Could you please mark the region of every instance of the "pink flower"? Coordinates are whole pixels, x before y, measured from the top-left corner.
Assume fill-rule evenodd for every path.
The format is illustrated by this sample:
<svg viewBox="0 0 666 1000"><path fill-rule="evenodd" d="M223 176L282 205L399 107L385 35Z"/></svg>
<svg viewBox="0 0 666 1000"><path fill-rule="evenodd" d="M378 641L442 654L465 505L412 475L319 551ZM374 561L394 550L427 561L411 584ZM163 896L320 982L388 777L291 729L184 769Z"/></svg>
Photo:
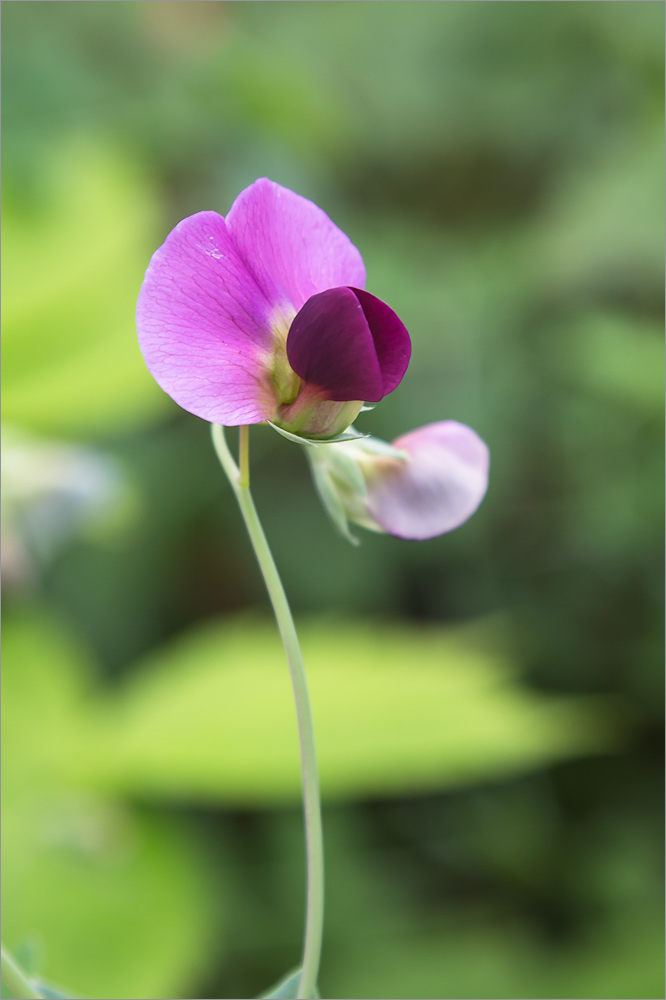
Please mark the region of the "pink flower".
<svg viewBox="0 0 666 1000"><path fill-rule="evenodd" d="M377 402L399 385L412 353L408 332L394 312L383 302L364 290L365 270L358 250L317 205L264 178L242 191L225 218L210 210L181 221L151 258L136 306L139 341L147 366L160 386L182 407L211 422L232 426L270 421L296 434L324 439L335 436L350 425L366 401Z"/></svg>
<svg viewBox="0 0 666 1000"><path fill-rule="evenodd" d="M341 531L350 538L347 522L351 521L371 530L388 533L406 539L422 540L434 537L459 527L476 511L487 490L489 459L488 448L472 429L454 421L444 421L431 424L401 436L390 445L371 437L308 450L316 484L327 510Z"/></svg>
<svg viewBox="0 0 666 1000"><path fill-rule="evenodd" d="M336 525L351 539L347 522L410 539L428 539L458 527L476 510L487 489L488 449L473 430L453 421L437 422L402 436L389 445L371 437L335 442L350 426L366 401L377 402L397 387L406 372L411 352L410 336L399 318L386 304L363 289L366 273L358 250L317 205L264 178L240 193L225 219L211 210L183 219L151 258L136 306L139 341L147 366L160 386L182 407L214 424L237 425L267 421L296 439L319 439L319 446L308 449L317 488Z"/></svg>

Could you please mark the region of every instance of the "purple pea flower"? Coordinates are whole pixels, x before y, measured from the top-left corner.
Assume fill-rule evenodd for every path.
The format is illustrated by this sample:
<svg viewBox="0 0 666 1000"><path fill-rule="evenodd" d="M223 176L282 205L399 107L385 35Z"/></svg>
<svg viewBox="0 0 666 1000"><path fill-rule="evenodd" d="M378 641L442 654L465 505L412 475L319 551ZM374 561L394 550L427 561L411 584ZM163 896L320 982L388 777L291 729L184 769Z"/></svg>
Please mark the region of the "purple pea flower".
<svg viewBox="0 0 666 1000"><path fill-rule="evenodd" d="M397 387L406 371L411 351L409 334L397 315L383 302L363 289L366 272L358 250L317 205L267 179L260 179L241 192L225 218L212 211L201 212L180 222L152 257L138 298L137 315L139 342L146 364L160 386L183 408L211 422L232 426L269 421L293 434L326 440L345 431L366 402L377 402Z"/></svg>
<svg viewBox="0 0 666 1000"><path fill-rule="evenodd" d="M225 219L213 211L197 213L178 224L150 261L136 307L139 342L146 364L160 386L182 407L211 422L230 426L270 421L277 429L302 440L319 439L319 447L307 449L317 487L331 518L346 537L354 541L347 522L408 539L427 539L454 529L472 516L486 492L489 450L473 430L454 421L437 422L404 435L391 444L355 434L351 425L365 402L377 402L397 387L406 372L411 352L409 333L395 313L383 302L363 289L366 273L358 250L317 205L267 179L260 179L240 193ZM349 427L351 440L337 440Z"/></svg>

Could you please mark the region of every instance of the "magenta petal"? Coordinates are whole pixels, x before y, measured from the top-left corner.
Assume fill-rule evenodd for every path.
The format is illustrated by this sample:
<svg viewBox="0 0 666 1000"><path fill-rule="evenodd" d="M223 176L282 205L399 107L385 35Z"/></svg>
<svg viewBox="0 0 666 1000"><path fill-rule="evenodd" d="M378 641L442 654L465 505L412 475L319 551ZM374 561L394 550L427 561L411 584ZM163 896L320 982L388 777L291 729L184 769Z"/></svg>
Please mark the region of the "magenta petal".
<svg viewBox="0 0 666 1000"><path fill-rule="evenodd" d="M347 237L317 205L287 189L263 177L240 193L226 217L227 226L241 257L270 301L297 312L311 296L330 288L348 285L362 287L365 283L365 270L360 253Z"/></svg>
<svg viewBox="0 0 666 1000"><path fill-rule="evenodd" d="M240 257L222 217L209 210L186 218L170 234L151 259L137 303L137 324L140 347L149 370L159 384L180 406L209 421L230 425L259 422L274 415L275 405L268 390L262 385L263 357L272 344L270 323L273 308Z"/></svg>
<svg viewBox="0 0 666 1000"><path fill-rule="evenodd" d="M322 389L328 399L335 401L365 400L378 401L383 397L383 381L371 332L356 294L350 288L334 288L310 297L292 322L287 339L287 355L290 365L302 379Z"/></svg>
<svg viewBox="0 0 666 1000"><path fill-rule="evenodd" d="M408 366L411 354L411 342L408 331L395 312L381 300L368 292L357 288L352 288L360 303L372 335L383 383L383 397L396 388L404 376ZM375 401L373 397L366 396L365 399Z"/></svg>
<svg viewBox="0 0 666 1000"><path fill-rule="evenodd" d="M367 505L369 513L385 532L407 539L424 540L455 529L467 520L478 507L487 489L489 458L487 446L471 428L454 421L445 421L428 425L396 439L392 446L407 453L406 461L390 461L377 466L367 480Z"/></svg>

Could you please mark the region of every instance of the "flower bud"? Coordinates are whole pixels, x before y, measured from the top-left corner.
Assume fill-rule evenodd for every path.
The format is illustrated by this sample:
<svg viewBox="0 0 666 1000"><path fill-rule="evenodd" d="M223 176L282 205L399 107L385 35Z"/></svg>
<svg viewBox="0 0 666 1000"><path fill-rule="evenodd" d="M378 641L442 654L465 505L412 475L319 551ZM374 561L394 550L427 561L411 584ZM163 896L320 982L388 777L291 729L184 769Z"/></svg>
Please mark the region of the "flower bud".
<svg viewBox="0 0 666 1000"><path fill-rule="evenodd" d="M308 452L316 485L325 506L337 527L350 540L355 541L347 526L350 521L371 530L388 533L406 539L424 540L448 532L462 525L477 509L487 489L489 459L487 446L471 429L454 421L444 421L428 425L398 438L391 445L371 437L321 446Z"/></svg>

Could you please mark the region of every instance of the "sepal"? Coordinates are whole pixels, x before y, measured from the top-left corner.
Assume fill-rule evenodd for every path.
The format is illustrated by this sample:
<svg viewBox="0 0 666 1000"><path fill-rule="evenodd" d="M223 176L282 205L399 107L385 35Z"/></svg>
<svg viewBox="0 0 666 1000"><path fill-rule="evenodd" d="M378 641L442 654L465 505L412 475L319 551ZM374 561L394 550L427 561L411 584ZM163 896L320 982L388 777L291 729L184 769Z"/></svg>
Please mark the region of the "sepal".
<svg viewBox="0 0 666 1000"><path fill-rule="evenodd" d="M299 995L300 980L302 970L299 968L293 972L289 973L270 988L268 992L262 993L258 1000L295 1000ZM316 990L309 1000L320 1000L320 994Z"/></svg>
<svg viewBox="0 0 666 1000"><path fill-rule="evenodd" d="M376 532L384 532L383 528L369 513L367 503L367 485L364 473L364 463L375 458L394 460L400 462L406 459L406 454L381 440L370 436L358 435L352 427L340 441L323 443L316 453L308 451L314 482L323 504L335 526L342 536L356 546L360 540L350 531L349 521Z"/></svg>
<svg viewBox="0 0 666 1000"><path fill-rule="evenodd" d="M265 421L275 430L285 438L295 443L317 447L324 444L330 444L355 440L361 440L368 436L355 431L352 426L342 433L330 438L312 438L305 435L301 435L295 434L281 427L269 420Z"/></svg>

